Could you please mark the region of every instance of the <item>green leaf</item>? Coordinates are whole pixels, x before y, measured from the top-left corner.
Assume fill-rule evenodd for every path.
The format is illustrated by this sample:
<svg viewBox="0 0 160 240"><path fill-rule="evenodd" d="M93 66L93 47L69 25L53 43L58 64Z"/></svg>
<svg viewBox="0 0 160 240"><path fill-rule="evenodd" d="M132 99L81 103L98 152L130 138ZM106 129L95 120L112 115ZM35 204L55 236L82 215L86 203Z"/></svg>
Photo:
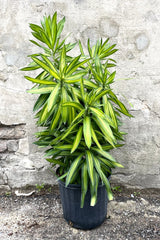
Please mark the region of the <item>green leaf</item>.
<svg viewBox="0 0 160 240"><path fill-rule="evenodd" d="M64 26L65 21L65 17L62 17L64 18L60 21L59 22L57 25L57 38L59 38Z"/></svg>
<svg viewBox="0 0 160 240"><path fill-rule="evenodd" d="M114 50L108 52L107 50L105 53L104 53L100 55L101 60L102 59L107 57L111 55L117 51L118 51L118 49L114 49Z"/></svg>
<svg viewBox="0 0 160 240"><path fill-rule="evenodd" d="M79 80L87 73L84 71L81 71L77 72L77 73L70 76L64 78L65 82L68 83L73 83L71 81L75 80Z"/></svg>
<svg viewBox="0 0 160 240"><path fill-rule="evenodd" d="M47 120L48 109L47 108L47 104L45 104L42 110L40 117L40 123L42 123Z"/></svg>
<svg viewBox="0 0 160 240"><path fill-rule="evenodd" d="M72 150L71 148L71 153L73 153L77 148L81 140L82 136L83 127L81 126L78 131L73 143Z"/></svg>
<svg viewBox="0 0 160 240"><path fill-rule="evenodd" d="M112 99L114 98L110 98L110 100L117 104L120 108L120 109L115 108L117 109L117 110L121 112L125 115L127 115L129 117L133 117L128 111L122 102L121 102L116 98Z"/></svg>
<svg viewBox="0 0 160 240"><path fill-rule="evenodd" d="M52 81L41 80L36 78L37 79L33 78L32 78L28 76L24 76L26 79L32 82L40 84L49 85L55 85L56 83Z"/></svg>
<svg viewBox="0 0 160 240"><path fill-rule="evenodd" d="M41 56L46 63L47 63L50 68L49 69L49 73L57 79L60 80L60 78L59 74L57 70L54 66L52 62L45 56L41 54Z"/></svg>
<svg viewBox="0 0 160 240"><path fill-rule="evenodd" d="M88 172L91 182L92 185L94 185L94 162L92 153L88 150L87 149L86 154L87 166Z"/></svg>
<svg viewBox="0 0 160 240"><path fill-rule="evenodd" d="M66 107L73 107L79 110L83 110L83 106L79 103L75 102L67 102L65 103L61 106Z"/></svg>
<svg viewBox="0 0 160 240"><path fill-rule="evenodd" d="M38 33L41 32L43 32L43 29L39 26L35 24L31 24L33 23L29 24L30 28L34 31Z"/></svg>
<svg viewBox="0 0 160 240"><path fill-rule="evenodd" d="M99 118L95 117L97 118L93 118L101 130L103 134L104 134L108 142L114 147L114 145L115 137L114 137L111 129L108 123L106 122L108 121L106 121L100 117Z"/></svg>
<svg viewBox="0 0 160 240"><path fill-rule="evenodd" d="M83 114L84 116L85 110L84 108L82 111L81 109L81 112L76 116L72 122L72 124L75 122L77 121L75 120L82 119Z"/></svg>
<svg viewBox="0 0 160 240"><path fill-rule="evenodd" d="M84 79L83 82L85 86L93 88L97 88L98 87L94 82L87 80Z"/></svg>
<svg viewBox="0 0 160 240"><path fill-rule="evenodd" d="M40 66L38 66L38 65L34 63L34 66L32 63L32 66L25 67L19 70L24 71L31 71L36 70L40 68Z"/></svg>
<svg viewBox="0 0 160 240"><path fill-rule="evenodd" d="M52 91L48 99L48 111L50 111L56 102L56 101L58 97L60 88L60 84L57 84L56 86Z"/></svg>
<svg viewBox="0 0 160 240"><path fill-rule="evenodd" d="M97 157L100 162L100 165L102 163L104 165L106 166L104 167L108 167L110 171L111 168L114 168L113 162L110 161L110 160L103 158L99 156Z"/></svg>
<svg viewBox="0 0 160 240"><path fill-rule="evenodd" d="M33 61L35 62L45 70L57 79L60 80L60 78L56 72L51 68L51 64L50 67L47 65L42 61L35 57L32 57ZM49 61L47 63L51 62L43 55L42 57L45 59L47 60L45 61ZM53 68L53 65L52 66Z"/></svg>
<svg viewBox="0 0 160 240"><path fill-rule="evenodd" d="M79 46L81 54L82 55L84 55L84 53L82 45L80 39L79 41L78 44L79 42Z"/></svg>
<svg viewBox="0 0 160 240"><path fill-rule="evenodd" d="M81 186L81 208L83 208L84 204L85 196L87 192L88 188L88 175L87 168L87 164L88 163L84 162L81 169L81 177L82 181Z"/></svg>
<svg viewBox="0 0 160 240"><path fill-rule="evenodd" d="M102 147L104 151L107 151L113 149L113 146L111 145L103 145ZM124 146L124 144L116 144L114 145L116 148Z"/></svg>
<svg viewBox="0 0 160 240"><path fill-rule="evenodd" d="M68 66L66 72L66 74L68 74L76 64L80 58L82 56L80 55L74 58L73 59Z"/></svg>
<svg viewBox="0 0 160 240"><path fill-rule="evenodd" d="M110 54L108 56L109 51L110 53L111 51L116 45L117 44L115 44L111 45L112 46L105 48L107 47L103 48L103 50L101 52L100 56L98 57L103 58L109 56ZM116 50L118 49L115 49L112 51ZM108 43L108 45L109 45L109 44ZM107 46L107 45L106 44L106 46Z"/></svg>
<svg viewBox="0 0 160 240"><path fill-rule="evenodd" d="M86 116L83 121L83 133L85 141L86 144L88 148L90 148L92 143L91 136L91 121L89 116Z"/></svg>
<svg viewBox="0 0 160 240"><path fill-rule="evenodd" d="M77 64L73 66L72 67L68 72L67 76L71 75L72 73L76 72L76 70L84 64L90 60L88 59L87 59L83 61L78 63L79 64ZM84 74L86 74L85 71Z"/></svg>
<svg viewBox="0 0 160 240"><path fill-rule="evenodd" d="M66 173L62 175L62 176L57 179L57 181L62 179L66 177L68 173L67 171Z"/></svg>
<svg viewBox="0 0 160 240"><path fill-rule="evenodd" d="M114 71L107 79L107 84L109 84L113 83L113 81L115 77L116 73L116 71Z"/></svg>
<svg viewBox="0 0 160 240"><path fill-rule="evenodd" d="M57 165L61 165L60 166L66 167L66 164L61 161L57 159L52 158L50 159L46 159L48 162L53 163Z"/></svg>
<svg viewBox="0 0 160 240"><path fill-rule="evenodd" d="M100 55L104 50L105 49L106 49L107 44L109 40L109 39L108 37L102 45L99 51Z"/></svg>
<svg viewBox="0 0 160 240"><path fill-rule="evenodd" d="M90 64L90 69L94 77L96 82L97 82L98 79L98 83L99 82L103 83L103 79L100 77L99 73L96 72Z"/></svg>
<svg viewBox="0 0 160 240"><path fill-rule="evenodd" d="M106 90L104 90L100 92L100 93L96 95L95 100L96 101L97 101L105 95L111 90L108 89Z"/></svg>
<svg viewBox="0 0 160 240"><path fill-rule="evenodd" d="M45 19L45 29L46 35L48 38L51 45L52 45L52 40L51 31L50 24L51 26L50 21L50 16L48 17L44 17Z"/></svg>
<svg viewBox="0 0 160 240"><path fill-rule="evenodd" d="M51 122L50 127L51 132L56 128L59 121L59 120L61 113L61 106L60 104L56 113Z"/></svg>
<svg viewBox="0 0 160 240"><path fill-rule="evenodd" d="M90 184L90 188L91 196L90 206L95 206L95 205L97 201L97 192L99 180L97 172L96 172L94 168L94 181L95 181L94 185Z"/></svg>
<svg viewBox="0 0 160 240"><path fill-rule="evenodd" d="M91 58L92 58L92 51L90 45L90 39L88 39L88 51Z"/></svg>
<svg viewBox="0 0 160 240"><path fill-rule="evenodd" d="M67 102L69 98L68 99L68 95L66 90L63 86L62 88L61 97L62 101L62 105ZM65 124L68 118L68 108L66 107L62 107L62 113L61 111L62 117L62 119Z"/></svg>
<svg viewBox="0 0 160 240"><path fill-rule="evenodd" d="M105 116L103 112L99 109L94 107L91 107L89 108L94 115L96 116L94 117L100 118L98 117L105 118Z"/></svg>
<svg viewBox="0 0 160 240"><path fill-rule="evenodd" d="M68 186L71 181L73 176L79 165L81 161L83 154L82 154L76 158L71 165L67 175L66 182L66 188Z"/></svg>
<svg viewBox="0 0 160 240"><path fill-rule="evenodd" d="M34 94L44 94L52 92L52 90L55 88L53 87L40 87L36 88L33 88L27 91L28 92Z"/></svg>
<svg viewBox="0 0 160 240"><path fill-rule="evenodd" d="M34 105L33 110L34 111L36 111L40 109L46 101L48 97L48 94L44 94L40 95Z"/></svg>
<svg viewBox="0 0 160 240"><path fill-rule="evenodd" d="M102 150L92 147L93 150L97 152L97 153L110 160L111 161L116 162L114 158L107 152L103 150Z"/></svg>
<svg viewBox="0 0 160 240"><path fill-rule="evenodd" d="M97 158L95 156L94 159L95 167L101 179L104 183L106 187L108 198L110 200L114 199L113 198L113 196L111 190L110 185L108 180L101 169L100 164Z"/></svg>
<svg viewBox="0 0 160 240"><path fill-rule="evenodd" d="M84 88L83 79L81 77L80 83L80 87L82 98L85 99L85 93Z"/></svg>
<svg viewBox="0 0 160 240"><path fill-rule="evenodd" d="M68 145L62 145L58 146L58 145L54 147L55 149L64 150L71 150L72 146L72 144Z"/></svg>
<svg viewBox="0 0 160 240"><path fill-rule="evenodd" d="M95 132L92 126L91 127L91 131L92 137L94 141L100 150L102 150L102 147L99 142Z"/></svg>
<svg viewBox="0 0 160 240"><path fill-rule="evenodd" d="M75 125L70 125L70 127L69 127L61 138L61 140L65 139L70 133L82 120L80 120L80 121L74 124Z"/></svg>
<svg viewBox="0 0 160 240"><path fill-rule="evenodd" d="M41 45L35 41L33 40L28 40L31 42L41 48L45 50L45 52L47 52L51 54L50 49L47 48Z"/></svg>
<svg viewBox="0 0 160 240"><path fill-rule="evenodd" d="M51 25L51 38L52 50L54 47L56 42L56 38L58 38L57 27L57 13L56 11L52 18Z"/></svg>
<svg viewBox="0 0 160 240"><path fill-rule="evenodd" d="M57 154L58 156L61 151L53 149L53 148L50 149L48 149L44 152L46 152L45 157L52 156L57 157Z"/></svg>
<svg viewBox="0 0 160 240"><path fill-rule="evenodd" d="M34 37L40 41L44 43L45 43L45 41L42 36L41 33L33 32L31 32Z"/></svg>
<svg viewBox="0 0 160 240"><path fill-rule="evenodd" d="M61 75L64 70L66 63L66 53L65 44L62 49L60 60L60 71Z"/></svg>
<svg viewBox="0 0 160 240"><path fill-rule="evenodd" d="M107 96L103 96L103 103L104 111L107 116L110 116L114 125L114 127L117 131L118 129L118 125L116 116L113 108L110 102L108 101Z"/></svg>

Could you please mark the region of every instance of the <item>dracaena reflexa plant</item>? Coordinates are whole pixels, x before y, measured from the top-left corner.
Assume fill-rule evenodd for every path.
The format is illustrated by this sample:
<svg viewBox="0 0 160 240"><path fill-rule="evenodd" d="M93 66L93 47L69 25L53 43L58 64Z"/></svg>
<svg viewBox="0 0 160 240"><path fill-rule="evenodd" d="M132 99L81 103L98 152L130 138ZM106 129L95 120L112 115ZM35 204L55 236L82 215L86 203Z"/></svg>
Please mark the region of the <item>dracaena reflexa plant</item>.
<svg viewBox="0 0 160 240"><path fill-rule="evenodd" d="M109 38L105 41L100 40L91 48L89 39L87 46L89 53L85 54L81 43L79 40L79 55L75 57L69 56L69 51L75 47L76 43L70 43L66 44L66 39L61 39L61 33L63 29L65 18L57 23L57 12L51 17L45 17L40 26L33 24L29 24L36 41L31 40L31 42L39 47L42 51L38 53L30 55L31 63L26 67L21 70L26 71L31 71L35 70L39 71L37 76L34 78L27 76L24 77L35 84L32 89L27 92L39 95L33 109L37 119L37 127L43 127L43 130L36 133L38 140L34 143L41 147L48 147L45 151L46 160L50 162L53 167L58 167L58 178L64 181L67 187L70 184L81 184L81 207L83 207L86 193L90 188L91 196L91 206L96 205L98 184L102 182L105 184L109 199L113 199L108 177L111 173L111 169L117 167L123 167L113 157L108 151L114 148L121 147L124 133L120 131L119 127L121 123L121 114L132 117L122 102L116 96L110 86L114 81L116 72L110 70L116 66L116 61L109 57L116 52L115 45L109 45Z"/></svg>

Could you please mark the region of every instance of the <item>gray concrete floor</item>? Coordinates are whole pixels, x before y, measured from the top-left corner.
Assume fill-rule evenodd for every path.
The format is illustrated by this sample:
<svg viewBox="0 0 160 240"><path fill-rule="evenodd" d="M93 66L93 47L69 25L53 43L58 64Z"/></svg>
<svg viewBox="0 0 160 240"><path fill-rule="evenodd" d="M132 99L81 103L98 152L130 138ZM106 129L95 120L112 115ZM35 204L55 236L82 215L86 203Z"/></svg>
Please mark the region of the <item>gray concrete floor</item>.
<svg viewBox="0 0 160 240"><path fill-rule="evenodd" d="M18 197L14 195L8 196L0 196L0 240L76 240L136 240L149 239L156 240L160 239L160 200L159 193L154 191L140 192L130 191L114 192L114 200L108 204L108 211L106 219L102 225L95 229L86 231L75 229L68 225L63 216L62 208L58 188L53 188L51 193L40 193L27 197Z"/></svg>

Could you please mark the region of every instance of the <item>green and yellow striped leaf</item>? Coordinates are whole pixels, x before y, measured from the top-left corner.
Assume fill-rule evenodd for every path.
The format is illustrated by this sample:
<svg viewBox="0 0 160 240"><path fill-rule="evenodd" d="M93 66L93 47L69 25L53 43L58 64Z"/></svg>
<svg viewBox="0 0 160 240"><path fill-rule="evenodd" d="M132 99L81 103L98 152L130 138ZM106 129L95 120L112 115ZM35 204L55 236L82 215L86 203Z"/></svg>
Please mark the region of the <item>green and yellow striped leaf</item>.
<svg viewBox="0 0 160 240"><path fill-rule="evenodd" d="M92 143L91 136L91 121L89 116L85 116L84 120L83 121L83 133L85 141L86 144L88 148L90 148Z"/></svg>
<svg viewBox="0 0 160 240"><path fill-rule="evenodd" d="M115 137L114 137L111 129L108 123L106 122L108 121L106 121L100 117L99 118L95 117L97 118L93 118L101 130L102 132L105 136L105 137L110 144L114 147Z"/></svg>
<svg viewBox="0 0 160 240"><path fill-rule="evenodd" d="M60 104L56 113L51 122L50 128L51 132L56 128L60 118L61 112L61 106Z"/></svg>
<svg viewBox="0 0 160 240"><path fill-rule="evenodd" d="M48 99L48 111L50 111L55 104L58 97L59 92L60 88L60 84L57 84L56 86L52 91Z"/></svg>
<svg viewBox="0 0 160 240"><path fill-rule="evenodd" d="M62 140L66 138L71 132L82 120L79 121L73 125L70 125L70 126L64 134L61 139Z"/></svg>
<svg viewBox="0 0 160 240"><path fill-rule="evenodd" d="M78 131L74 141L73 144L71 151L72 154L77 148L80 142L82 137L83 127L81 126Z"/></svg>
<svg viewBox="0 0 160 240"><path fill-rule="evenodd" d="M42 84L47 85L55 85L56 83L52 81L41 80L36 78L37 79L33 78L32 78L28 76L24 76L26 79L34 83Z"/></svg>
<svg viewBox="0 0 160 240"><path fill-rule="evenodd" d="M81 169L81 177L82 181L81 186L81 208L83 208L84 204L85 196L87 192L88 188L88 175L87 164L88 163L84 162Z"/></svg>
<svg viewBox="0 0 160 240"><path fill-rule="evenodd" d="M87 166L88 172L91 182L91 183L93 186L95 182L94 179L94 162L92 153L88 150L87 149L86 154Z"/></svg>
<svg viewBox="0 0 160 240"><path fill-rule="evenodd" d="M72 146L72 144L67 144L69 145L62 145L58 146L58 145L54 147L55 149L64 150L71 150Z"/></svg>
<svg viewBox="0 0 160 240"><path fill-rule="evenodd" d="M42 61L35 57L32 57L33 61L35 62L41 67L53 76L57 79L60 80L60 78L56 72L51 68L51 64L50 67L47 65ZM48 58L47 62L48 60L48 64L50 62ZM43 57L44 58L45 58L44 54Z"/></svg>
<svg viewBox="0 0 160 240"><path fill-rule="evenodd" d="M33 110L34 112L40 109L44 104L48 98L48 94L43 94L41 95L40 95L34 105Z"/></svg>
<svg viewBox="0 0 160 240"><path fill-rule="evenodd" d="M108 180L101 169L100 164L97 158L95 157L94 156L94 161L95 167L101 179L104 183L106 187L108 198L110 200L114 199L113 198L113 196L111 190L110 185Z"/></svg>
<svg viewBox="0 0 160 240"><path fill-rule="evenodd" d="M57 38L59 38L64 26L65 21L65 17L63 17L63 19L58 22L57 27ZM53 31L54 33L54 30Z"/></svg>
<svg viewBox="0 0 160 240"><path fill-rule="evenodd" d="M91 127L91 131L92 137L94 141L100 150L102 150L102 147L99 142L95 132L92 126Z"/></svg>
<svg viewBox="0 0 160 240"><path fill-rule="evenodd" d="M116 71L114 71L107 79L107 84L109 84L113 83L113 81L115 77L116 73Z"/></svg>
<svg viewBox="0 0 160 240"><path fill-rule="evenodd" d="M94 168L94 181L95 181L94 185L90 184L90 188L91 196L90 206L95 206L95 205L97 201L97 192L99 180L97 172L96 172Z"/></svg>
<svg viewBox="0 0 160 240"><path fill-rule="evenodd" d="M66 74L68 74L76 64L79 60L81 56L80 54L79 56L78 56L74 58L73 59L68 66L66 72Z"/></svg>
<svg viewBox="0 0 160 240"><path fill-rule="evenodd" d="M62 49L60 60L60 71L61 75L64 70L66 63L66 53L65 44Z"/></svg>
<svg viewBox="0 0 160 240"><path fill-rule="evenodd" d="M116 160L112 157L114 156L112 156L107 152L103 150L102 150L92 147L93 150L97 152L97 153L110 160L111 161L116 162Z"/></svg>
<svg viewBox="0 0 160 240"><path fill-rule="evenodd" d="M48 68L48 72L57 79L60 80L60 77L58 71L53 64L49 59L50 58L48 58L42 54L41 55L41 56L43 59L48 65L46 70L46 72Z"/></svg>
<svg viewBox="0 0 160 240"><path fill-rule="evenodd" d="M65 103L61 106L66 107L73 107L79 110L83 110L83 106L79 103L75 102L67 102Z"/></svg>
<svg viewBox="0 0 160 240"><path fill-rule="evenodd" d="M62 95L61 94L62 101L62 105L67 102L68 102L68 98L69 100L68 95L68 94L65 88L63 86L62 89L61 93ZM66 123L68 118L68 108L66 107L62 107L62 119L64 123Z"/></svg>
<svg viewBox="0 0 160 240"><path fill-rule="evenodd" d="M51 40L52 50L54 47L56 42L57 36L58 38L57 25L57 14L56 11L52 18L51 24L50 28L51 26Z"/></svg>
<svg viewBox="0 0 160 240"><path fill-rule="evenodd" d="M40 87L36 88L33 88L29 90L26 91L33 94L44 94L49 93L53 91L54 87Z"/></svg>
<svg viewBox="0 0 160 240"><path fill-rule="evenodd" d="M83 154L82 154L76 158L71 165L67 175L66 182L66 188L68 186L71 181L73 176L79 165L81 161Z"/></svg>

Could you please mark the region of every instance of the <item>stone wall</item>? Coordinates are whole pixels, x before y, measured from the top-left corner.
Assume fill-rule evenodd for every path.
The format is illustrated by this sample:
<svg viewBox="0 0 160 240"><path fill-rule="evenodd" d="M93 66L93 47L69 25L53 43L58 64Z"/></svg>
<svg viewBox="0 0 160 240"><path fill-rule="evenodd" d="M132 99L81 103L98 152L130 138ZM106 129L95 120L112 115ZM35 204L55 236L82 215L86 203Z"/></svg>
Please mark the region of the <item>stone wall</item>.
<svg viewBox="0 0 160 240"><path fill-rule="evenodd" d="M34 23L39 24L44 14L52 14L57 11L59 17L66 16L66 22L64 30L64 36L69 32L73 33L68 39L74 41L80 38L85 47L87 38L91 38L91 44L94 44L97 39L101 37L105 38L110 37L111 43L116 43L119 51L114 55L118 63L117 70L117 80L114 85L114 89L119 92L119 96L128 106L135 118L130 120L124 117L124 124L123 128L128 134L126 137L126 146L113 152L115 156L125 167L125 169L117 169L114 174L112 179L118 185L123 184L127 186L150 188L160 188L160 177L159 173L160 167L160 59L159 55L160 51L160 4L159 0L128 0L124 1L114 0L73 0L67 1L57 0L53 1L35 0L0 0L0 16L1 20L0 33L0 189L4 191L8 191L12 188L20 188L29 185L35 186L35 184L55 184L55 179L49 170L48 165L43 158L43 152L32 144L34 137L33 133L36 131L32 110L35 97L25 91L33 85L23 78L23 73L18 70L27 64L27 55L38 51L28 40L33 39L30 31L28 23Z"/></svg>

